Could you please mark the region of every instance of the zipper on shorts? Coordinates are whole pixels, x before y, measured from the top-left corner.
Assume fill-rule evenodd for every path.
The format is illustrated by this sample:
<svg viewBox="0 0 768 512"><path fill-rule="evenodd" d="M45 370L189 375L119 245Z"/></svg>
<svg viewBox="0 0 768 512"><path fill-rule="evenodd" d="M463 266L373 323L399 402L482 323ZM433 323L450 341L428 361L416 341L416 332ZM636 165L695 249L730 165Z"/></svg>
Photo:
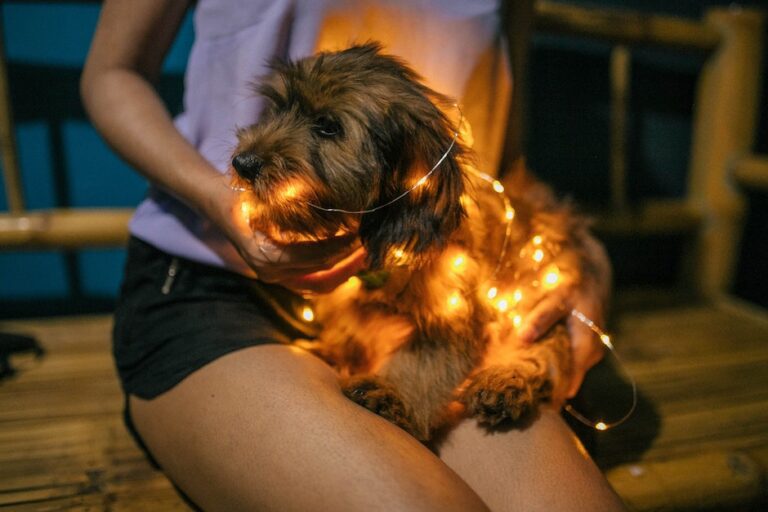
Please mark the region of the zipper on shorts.
<svg viewBox="0 0 768 512"><path fill-rule="evenodd" d="M166 276L161 291L164 295L168 295L170 292L176 277L178 273L179 265L179 259L175 257L171 261L168 268Z"/></svg>

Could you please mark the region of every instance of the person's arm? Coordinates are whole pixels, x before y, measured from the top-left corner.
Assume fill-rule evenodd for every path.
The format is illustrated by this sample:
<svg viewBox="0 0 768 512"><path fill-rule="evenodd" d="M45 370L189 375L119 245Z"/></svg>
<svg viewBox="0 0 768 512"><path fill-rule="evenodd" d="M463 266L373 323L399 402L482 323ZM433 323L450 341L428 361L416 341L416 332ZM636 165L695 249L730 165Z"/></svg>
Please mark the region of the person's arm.
<svg viewBox="0 0 768 512"><path fill-rule="evenodd" d="M230 239L244 259L263 280L290 284L298 279L299 285L312 289L312 282L301 281L303 275L325 269L347 255L341 250L351 242L345 239L334 240L308 248L277 247L259 233L253 233L239 214L238 194L231 189L228 176L221 174L179 133L153 85L159 75L163 60L175 37L190 3L186 0L106 0L104 4L81 79L81 92L85 108L96 128L115 151L154 184L172 193L199 213L211 219Z"/></svg>

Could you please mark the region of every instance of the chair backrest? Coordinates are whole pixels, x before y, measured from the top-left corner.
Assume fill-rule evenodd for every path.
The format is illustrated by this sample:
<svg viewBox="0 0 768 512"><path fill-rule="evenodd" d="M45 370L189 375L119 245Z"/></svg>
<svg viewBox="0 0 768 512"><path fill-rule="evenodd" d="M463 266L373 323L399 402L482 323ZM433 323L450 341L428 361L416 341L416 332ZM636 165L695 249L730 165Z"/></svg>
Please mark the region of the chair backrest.
<svg viewBox="0 0 768 512"><path fill-rule="evenodd" d="M533 13L534 32L575 37L608 42L612 47L610 58L610 211L597 216L596 230L607 235L691 234L683 280L687 286L706 296L714 296L728 291L733 276L745 203L729 175L733 161L752 151L757 123L765 15L761 11L731 7L710 8L700 20L616 10L586 8L545 1L536 1ZM630 87L633 49L644 47L662 48L674 52L694 52L706 58L698 77L688 174L688 185L684 197L676 199L647 199L639 204L628 200L628 116L632 91ZM514 158L523 137L518 121L512 121L508 133L510 156ZM525 88L524 57L521 66L516 67L515 83L519 91ZM512 111L524 112L525 108L517 104ZM514 103L523 102L522 96L515 96Z"/></svg>

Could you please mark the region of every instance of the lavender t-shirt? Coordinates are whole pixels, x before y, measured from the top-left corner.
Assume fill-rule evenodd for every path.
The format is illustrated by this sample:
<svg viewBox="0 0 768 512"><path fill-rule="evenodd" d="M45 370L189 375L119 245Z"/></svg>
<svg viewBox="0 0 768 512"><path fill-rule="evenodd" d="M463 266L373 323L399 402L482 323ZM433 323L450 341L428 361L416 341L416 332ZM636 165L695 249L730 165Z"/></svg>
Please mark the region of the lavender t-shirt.
<svg viewBox="0 0 768 512"><path fill-rule="evenodd" d="M253 92L253 82L267 71L266 64L275 57L297 59L321 50L341 49L353 43L374 40L382 42L387 52L401 56L419 72L430 86L443 93L461 100L465 116L472 126L481 163L491 166L497 164L509 94L509 79L501 41L498 12L500 0L389 0L385 1L341 0L199 0L195 12L195 39L188 62L185 79L184 111L176 120L177 129L218 169L226 172L236 140L236 128L257 122L262 102ZM151 187L148 196L139 206L129 226L132 234L166 252L203 263L245 273L246 265L220 231L209 221L199 216L171 195Z"/></svg>

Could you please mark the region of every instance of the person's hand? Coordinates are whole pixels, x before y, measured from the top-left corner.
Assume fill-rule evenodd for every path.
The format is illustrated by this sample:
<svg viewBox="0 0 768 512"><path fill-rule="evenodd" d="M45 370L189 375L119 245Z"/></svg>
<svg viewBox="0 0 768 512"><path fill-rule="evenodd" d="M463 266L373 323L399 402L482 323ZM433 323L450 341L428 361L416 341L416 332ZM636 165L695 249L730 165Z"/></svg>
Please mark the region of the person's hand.
<svg viewBox="0 0 768 512"><path fill-rule="evenodd" d="M342 236L318 242L279 244L259 232L252 229L242 211L241 193L232 189L227 176L213 178L203 207L204 213L222 229L244 260L253 271L253 275L266 282L279 284L298 292L328 293L365 267L366 252L360 247L354 235Z"/></svg>
<svg viewBox="0 0 768 512"><path fill-rule="evenodd" d="M611 278L611 272L607 257L601 245L591 238L585 242L589 263L584 270L584 274L578 284L565 284L550 291L528 312L518 331L518 340L525 344L533 343L556 323L565 318L571 338L573 365L571 381L565 398L573 398L578 391L588 370L602 359L606 347L593 331L570 313L576 309L599 325L604 325L604 315Z"/></svg>
<svg viewBox="0 0 768 512"><path fill-rule="evenodd" d="M572 309L579 310L599 325L603 323L602 308L602 301L591 285L576 288L565 286L554 289L549 293L528 313L518 332L518 339L525 344L533 343L556 323L566 318L571 340L573 362L571 382L565 398L572 398L577 393L587 371L604 356L604 346L592 331L571 314Z"/></svg>

